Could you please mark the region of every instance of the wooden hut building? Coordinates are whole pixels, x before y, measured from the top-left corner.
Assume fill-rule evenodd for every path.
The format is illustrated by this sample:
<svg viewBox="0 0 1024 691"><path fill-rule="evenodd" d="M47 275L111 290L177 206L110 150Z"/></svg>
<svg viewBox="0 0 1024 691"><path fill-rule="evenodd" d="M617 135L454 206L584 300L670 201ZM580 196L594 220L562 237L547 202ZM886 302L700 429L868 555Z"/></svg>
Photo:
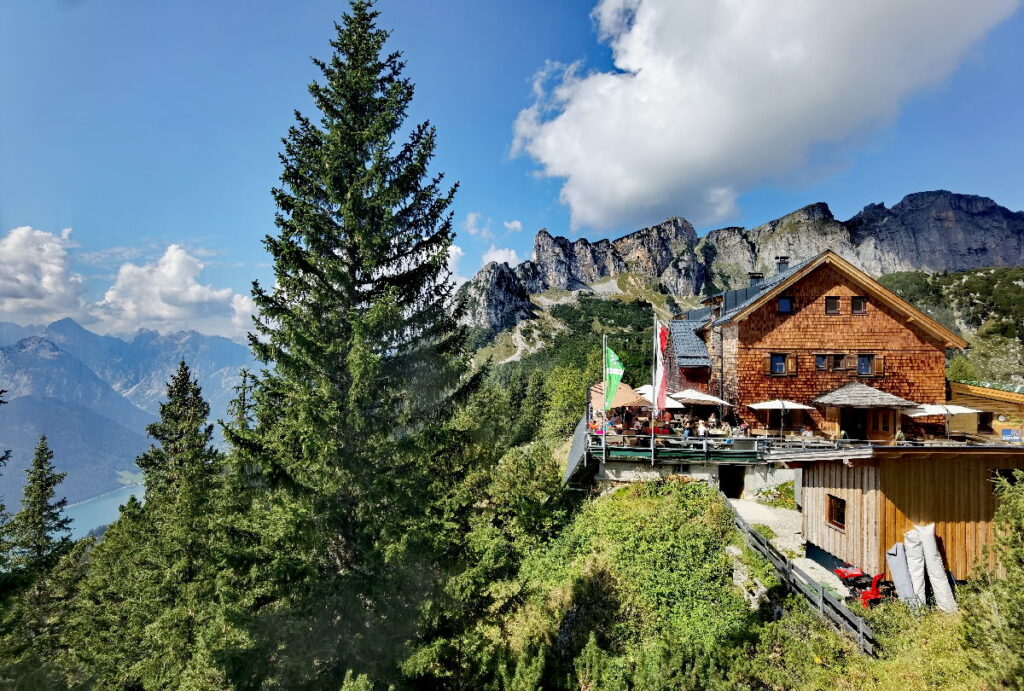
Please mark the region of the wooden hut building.
<svg viewBox="0 0 1024 691"><path fill-rule="evenodd" d="M686 313L671 323L671 342L677 365L669 387L688 388L697 387L732 403L736 414L753 427L773 428L782 423L798 428L806 424L823 437L879 440L894 439L904 423L899 412L912 404L941 403L946 400L945 359L947 349L966 349L968 342L920 311L830 250L791 267L787 257L778 257L777 274L764 280L754 275L751 287L719 293L707 299L704 308ZM794 412L792 419L765 419L748 405L776 399L788 400L814 407L808 411Z"/></svg>
<svg viewBox="0 0 1024 691"><path fill-rule="evenodd" d="M859 454L854 448L846 460L797 460L788 465L802 469L803 534L806 542L871 574L887 572L885 553L915 525L935 524L938 543L947 567L958 580L968 579L984 545L992 542L992 523L997 501L994 479L1001 475L1008 477L1014 469L1024 469L1024 449L993 447L873 447L868 454Z"/></svg>

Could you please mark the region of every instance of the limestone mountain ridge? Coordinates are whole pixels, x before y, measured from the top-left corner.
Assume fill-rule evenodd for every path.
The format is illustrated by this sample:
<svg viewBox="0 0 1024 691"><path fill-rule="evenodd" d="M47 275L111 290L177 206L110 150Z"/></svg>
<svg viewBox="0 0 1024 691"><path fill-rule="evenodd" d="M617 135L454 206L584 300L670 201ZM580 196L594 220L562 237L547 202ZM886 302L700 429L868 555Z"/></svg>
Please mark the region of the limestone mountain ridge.
<svg viewBox="0 0 1024 691"><path fill-rule="evenodd" d="M491 261L458 291L467 306L464 323L487 334L494 334L532 316L536 307L529 296L548 291L588 291L597 280L629 273L653 279L664 292L685 298L748 285L748 272L773 273L777 255L800 261L829 248L874 277L900 271L952 272L985 267L1024 265L1024 212L1009 210L989 198L939 190L910 194L890 207L871 203L845 222L835 218L826 202L813 203L753 228L730 227L713 230L700 238L687 220L676 217L613 240L568 239L543 230L536 233L532 257L516 266Z"/></svg>

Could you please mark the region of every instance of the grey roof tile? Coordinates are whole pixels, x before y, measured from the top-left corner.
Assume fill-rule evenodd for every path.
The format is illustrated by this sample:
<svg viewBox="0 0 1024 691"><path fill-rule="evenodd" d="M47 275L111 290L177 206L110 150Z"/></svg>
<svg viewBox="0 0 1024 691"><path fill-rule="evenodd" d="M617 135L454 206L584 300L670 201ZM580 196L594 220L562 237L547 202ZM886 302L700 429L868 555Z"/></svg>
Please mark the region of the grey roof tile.
<svg viewBox="0 0 1024 691"><path fill-rule="evenodd" d="M755 294L747 298L726 312L713 322L713 326L717 326L729 322L738 313L750 305L758 299L762 293L773 288L777 285L790 277L819 256L819 255L795 264L786 270L764 279L760 285L760 290Z"/></svg>
<svg viewBox="0 0 1024 691"><path fill-rule="evenodd" d="M672 320L669 324L674 352L677 362L677 366L695 367L702 366L711 366L709 354L705 343L702 337L695 332L706 323L702 320Z"/></svg>

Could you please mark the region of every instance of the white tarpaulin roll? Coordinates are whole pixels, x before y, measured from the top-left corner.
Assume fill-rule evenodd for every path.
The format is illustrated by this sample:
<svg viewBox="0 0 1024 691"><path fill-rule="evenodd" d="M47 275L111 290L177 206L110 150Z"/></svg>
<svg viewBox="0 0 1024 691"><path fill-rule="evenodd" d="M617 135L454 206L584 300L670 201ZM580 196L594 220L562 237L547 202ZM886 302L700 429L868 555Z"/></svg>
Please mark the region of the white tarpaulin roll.
<svg viewBox="0 0 1024 691"><path fill-rule="evenodd" d="M929 582L931 585L937 608L947 612L957 611L957 605L950 586L948 576L940 553L937 546L934 529L934 524L929 524L925 526L915 526L915 530L919 535L924 554Z"/></svg>
<svg viewBox="0 0 1024 691"><path fill-rule="evenodd" d="M910 575L904 543L895 543L886 553L886 558L899 599L912 608L922 604L916 595Z"/></svg>
<svg viewBox="0 0 1024 691"><path fill-rule="evenodd" d="M922 604L926 603L926 573L925 558L920 535L915 528L905 533L904 544L908 569L913 591L918 602Z"/></svg>

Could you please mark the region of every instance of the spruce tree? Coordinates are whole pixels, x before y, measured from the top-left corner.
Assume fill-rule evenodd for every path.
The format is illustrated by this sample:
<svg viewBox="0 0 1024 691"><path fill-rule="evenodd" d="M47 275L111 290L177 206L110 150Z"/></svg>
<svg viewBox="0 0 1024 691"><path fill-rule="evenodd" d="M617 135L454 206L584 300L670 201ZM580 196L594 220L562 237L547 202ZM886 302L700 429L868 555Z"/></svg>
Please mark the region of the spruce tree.
<svg viewBox="0 0 1024 691"><path fill-rule="evenodd" d="M160 407L160 419L146 429L155 443L137 459L146 487L146 504L131 500L91 556L92 568L81 589L75 636L81 667L91 674L90 682L102 686L178 687L185 678L203 688L225 684L207 649L215 616L217 577L223 568L217 518L223 469L222 456L212 445L213 426L208 423L209 407L187 365L182 361L167 385L167 399Z"/></svg>
<svg viewBox="0 0 1024 691"><path fill-rule="evenodd" d="M11 558L10 563L11 570L33 578L52 568L71 545L70 532L71 519L63 515L67 502L65 498L55 499L58 486L67 474L57 472L53 463L53 454L44 435L40 439L35 450L31 466L26 470L27 478L23 491L21 508L10 523Z"/></svg>
<svg viewBox="0 0 1024 691"><path fill-rule="evenodd" d="M268 290L254 283L253 296L260 313L251 342L256 357L267 366L253 390L255 421L252 430L228 429L236 475L248 478L250 507L234 526L260 597L251 600L271 647L287 636L298 674L310 672L310 659L317 659L323 677L340 682L346 664L387 664L406 633L394 627L414 625L415 611L401 610L413 595L393 583L404 574L422 585L422 570L412 574L407 562L426 538L431 466L443 462L446 446L445 427L453 402L464 394L463 330L458 327L447 260L453 237L450 207L456 187L445 188L441 175L427 175L437 136L429 122L406 127L406 113L414 92L399 53L384 52L389 33L376 26L378 14L369 2L355 0L339 25L328 61L314 60L323 77L308 87L318 114L315 119L299 113L283 142L281 187L274 190L278 232L264 241L274 261L275 286ZM389 626L365 635L367 618L389 618Z"/></svg>

